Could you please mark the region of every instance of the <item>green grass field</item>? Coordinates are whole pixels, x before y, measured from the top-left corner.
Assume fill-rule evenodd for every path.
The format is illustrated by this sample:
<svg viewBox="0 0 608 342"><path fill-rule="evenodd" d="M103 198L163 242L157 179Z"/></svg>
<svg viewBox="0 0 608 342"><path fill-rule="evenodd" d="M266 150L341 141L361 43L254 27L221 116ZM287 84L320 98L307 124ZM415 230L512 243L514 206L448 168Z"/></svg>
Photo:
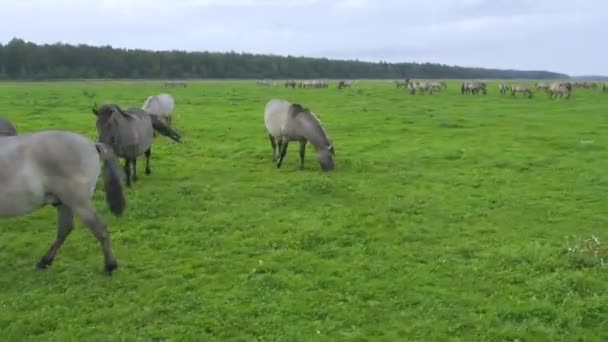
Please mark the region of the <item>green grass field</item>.
<svg viewBox="0 0 608 342"><path fill-rule="evenodd" d="M95 196L95 205L108 224L119 267L112 277L103 275L103 257L95 237L79 222L50 268L40 272L33 267L55 238L55 209L49 206L26 216L0 220L0 334L5 341L36 340L229 340L250 341L421 340L608 341L608 96L599 90L575 90L570 100L551 100L542 92L530 99L499 96L496 82L490 84L488 96L461 96L458 82L450 82L448 91L437 95L410 95L386 81L356 83L351 89L299 89L257 87L254 82L192 82L188 88L164 88L161 82L101 82L0 83L0 116L9 118L21 133L45 129L65 129L96 137L92 104L112 101L124 107L141 106L147 96L168 90L176 100L174 127L184 136L181 145L159 136L153 148L150 177L138 166L140 180L127 192L128 206L123 218L112 217L105 203L101 180ZM299 171L298 144L291 144L281 170L274 167L263 121L263 107L270 98L283 98L310 107L321 119L336 147L336 171L321 173L312 145L308 147L305 171Z"/></svg>

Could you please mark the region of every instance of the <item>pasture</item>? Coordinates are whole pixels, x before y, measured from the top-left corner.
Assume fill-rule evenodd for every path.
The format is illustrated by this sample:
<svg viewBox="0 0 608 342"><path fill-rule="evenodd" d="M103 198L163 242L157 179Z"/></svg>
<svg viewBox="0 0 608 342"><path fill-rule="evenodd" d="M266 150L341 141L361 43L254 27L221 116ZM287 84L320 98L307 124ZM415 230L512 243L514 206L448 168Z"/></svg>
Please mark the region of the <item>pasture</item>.
<svg viewBox="0 0 608 342"><path fill-rule="evenodd" d="M168 91L176 99L172 126L183 138L179 145L161 135L154 138L151 175L140 174L139 181L126 190L127 207L123 217L115 218L107 208L100 180L94 203L108 226L119 267L111 277L105 276L99 244L79 220L51 267L41 272L34 267L56 235L56 213L50 206L28 215L0 221L0 331L6 340L122 339L127 340L279 340L283 341L388 340L608 340L608 96L600 90L575 89L570 99L552 99L538 91L533 98L499 96L498 81L489 83L487 95L460 95L460 82L448 82L448 90L435 94L413 94L386 81L362 81L340 90L334 81L324 90L257 86L254 81L190 82L187 87L164 88L162 81L108 81L27 83L0 83L0 115L11 119L19 133L45 129L66 129L96 138L93 104L110 102L139 109L148 96ZM272 151L263 123L263 106L273 97L304 104L319 116L335 146L335 171L321 172L312 146L308 144L304 171L299 170L298 144L291 144L280 170L271 163Z"/></svg>

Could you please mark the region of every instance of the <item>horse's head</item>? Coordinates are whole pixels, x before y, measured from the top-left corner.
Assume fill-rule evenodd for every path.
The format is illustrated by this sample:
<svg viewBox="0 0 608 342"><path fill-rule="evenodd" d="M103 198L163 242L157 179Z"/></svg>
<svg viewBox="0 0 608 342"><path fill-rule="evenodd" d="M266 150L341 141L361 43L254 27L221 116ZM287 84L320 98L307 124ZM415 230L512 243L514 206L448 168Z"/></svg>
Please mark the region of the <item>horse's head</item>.
<svg viewBox="0 0 608 342"><path fill-rule="evenodd" d="M317 153L320 166L323 171L330 171L334 169L335 167L334 158L335 154L335 150L334 149L333 144L330 143L327 147L319 149Z"/></svg>
<svg viewBox="0 0 608 342"><path fill-rule="evenodd" d="M335 150L334 145L331 139L326 135L323 130L323 134L325 134L327 144L317 149L317 154L321 169L324 171L330 171L334 169L335 165L334 166Z"/></svg>
<svg viewBox="0 0 608 342"><path fill-rule="evenodd" d="M93 109L93 113L97 116L96 125L99 137L99 141L105 143L112 144L114 139L115 133L123 117L127 115L117 105L113 104L104 104L101 106Z"/></svg>

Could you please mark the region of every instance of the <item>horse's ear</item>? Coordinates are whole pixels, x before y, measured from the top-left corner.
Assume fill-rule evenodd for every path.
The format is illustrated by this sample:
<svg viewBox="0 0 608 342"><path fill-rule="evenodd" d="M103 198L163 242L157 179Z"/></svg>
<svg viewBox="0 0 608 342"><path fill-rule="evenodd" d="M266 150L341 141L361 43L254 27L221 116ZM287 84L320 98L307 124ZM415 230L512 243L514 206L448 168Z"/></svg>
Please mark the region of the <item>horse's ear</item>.
<svg viewBox="0 0 608 342"><path fill-rule="evenodd" d="M114 111L122 115L122 116L130 118L130 116L121 109L118 105L114 104L112 106L113 111Z"/></svg>

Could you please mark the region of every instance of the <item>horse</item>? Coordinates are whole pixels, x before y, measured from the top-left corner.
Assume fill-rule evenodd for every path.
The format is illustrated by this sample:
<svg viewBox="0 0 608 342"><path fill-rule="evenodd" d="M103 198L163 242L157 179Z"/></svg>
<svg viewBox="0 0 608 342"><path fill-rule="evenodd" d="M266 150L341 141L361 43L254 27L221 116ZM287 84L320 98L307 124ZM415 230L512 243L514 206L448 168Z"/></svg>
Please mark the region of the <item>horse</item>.
<svg viewBox="0 0 608 342"><path fill-rule="evenodd" d="M96 126L99 137L99 141L111 146L116 155L125 159L124 169L126 176L126 183L127 187L131 187L131 165L133 182L138 181L136 164L137 158L144 152L146 160L145 175L151 175L150 162L151 150L153 142L153 132L155 131L172 139L177 142L180 142L180 135L162 122L159 118L143 110L135 108L131 108L124 110L114 104L103 104L99 109L93 108L93 112L97 118L96 121Z"/></svg>
<svg viewBox="0 0 608 342"><path fill-rule="evenodd" d="M536 88L539 90L544 89L542 90L548 91L549 89L550 84L549 86L549 84L544 82L539 82L541 83L536 83Z"/></svg>
<svg viewBox="0 0 608 342"><path fill-rule="evenodd" d="M17 135L0 137L0 217L5 218L25 215L49 204L57 208L57 237L47 252L35 266L39 269L44 269L51 265L58 251L74 227L74 214L89 228L100 243L104 257L106 274L111 274L118 266L110 245L110 237L106 226L93 207L92 199L100 173L101 162L103 162L105 193L106 202L111 212L116 216L121 216L125 209L126 203L121 182L122 173L118 160L109 147L102 143L96 143L84 136L73 132L57 130L49 130Z"/></svg>
<svg viewBox="0 0 608 342"><path fill-rule="evenodd" d="M290 141L300 141L300 171L304 168L305 151L307 142L312 143L317 152L317 156L320 166L323 171L330 171L334 169L334 159L335 153L333 144L326 133L317 117L308 109L296 103L292 104L285 100L277 99L272 99L266 103L264 114L264 122L271 145L273 153L273 162L276 162L276 167L280 169ZM277 156L277 145L279 151Z"/></svg>
<svg viewBox="0 0 608 342"><path fill-rule="evenodd" d="M407 87L409 88L410 92L411 95L415 95L417 88L417 83L415 82L408 82Z"/></svg>
<svg viewBox="0 0 608 342"><path fill-rule="evenodd" d="M395 81L396 87L398 88L402 87L406 88L410 81L409 77L408 79L400 80Z"/></svg>
<svg viewBox="0 0 608 342"><path fill-rule="evenodd" d="M602 87L602 91L604 92L608 92L608 82L604 82L606 83L603 83Z"/></svg>
<svg viewBox="0 0 608 342"><path fill-rule="evenodd" d="M0 136L12 136L17 135L17 133L16 129L12 123L8 120L0 117Z"/></svg>
<svg viewBox="0 0 608 342"><path fill-rule="evenodd" d="M572 89L572 84L569 82L553 82L549 87L548 91L551 99L559 97L563 97L565 96L569 100Z"/></svg>
<svg viewBox="0 0 608 342"><path fill-rule="evenodd" d="M444 83L446 82L432 81L416 81L416 88L423 92L427 92L431 94L435 91L440 91L444 89L447 89L447 84Z"/></svg>
<svg viewBox="0 0 608 342"><path fill-rule="evenodd" d="M512 86L511 87L511 95L514 96L515 96L516 93L523 93L527 95L529 97L527 98L532 98L533 94L532 90L528 86L524 85L514 85Z"/></svg>
<svg viewBox="0 0 608 342"><path fill-rule="evenodd" d="M296 81L292 80L287 80L284 84L285 88L292 87L292 88L296 88Z"/></svg>
<svg viewBox="0 0 608 342"><path fill-rule="evenodd" d="M344 88L348 87L349 89L352 85L352 81L340 80L338 84L338 89Z"/></svg>
<svg viewBox="0 0 608 342"><path fill-rule="evenodd" d="M146 99L141 109L142 109L149 113L149 114L158 116L163 122L167 126L171 127L172 123L172 114L174 110L175 104L173 97L170 95L165 93L161 93L161 94L150 96Z"/></svg>
<svg viewBox="0 0 608 342"><path fill-rule="evenodd" d="M464 94L477 94L481 91L485 96L487 94L486 83L484 82L474 81L476 82L463 82L461 86L461 93Z"/></svg>
<svg viewBox="0 0 608 342"><path fill-rule="evenodd" d="M509 86L503 83L502 82L499 86L500 95L505 95L508 90L509 90Z"/></svg>

